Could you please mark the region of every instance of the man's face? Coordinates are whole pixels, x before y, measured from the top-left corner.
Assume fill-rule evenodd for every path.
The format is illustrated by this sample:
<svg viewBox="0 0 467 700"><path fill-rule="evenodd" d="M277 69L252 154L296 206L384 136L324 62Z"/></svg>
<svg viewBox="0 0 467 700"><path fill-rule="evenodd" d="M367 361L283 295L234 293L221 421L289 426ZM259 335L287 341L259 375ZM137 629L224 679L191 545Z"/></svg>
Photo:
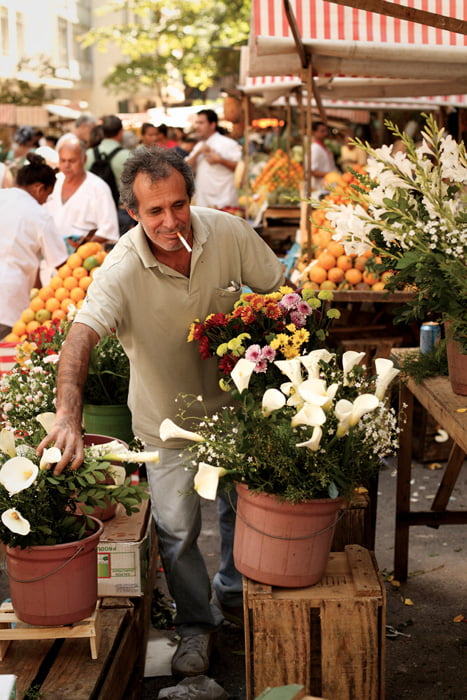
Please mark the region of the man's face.
<svg viewBox="0 0 467 700"><path fill-rule="evenodd" d="M141 135L141 140L144 146L150 146L158 141L158 135L159 135L157 127L152 127L147 129L145 133Z"/></svg>
<svg viewBox="0 0 467 700"><path fill-rule="evenodd" d="M206 140L215 132L216 128L216 122L209 122L206 115L202 114L196 116L194 124L196 133L200 140Z"/></svg>
<svg viewBox="0 0 467 700"><path fill-rule="evenodd" d="M84 173L84 167L86 159L86 154L82 152L81 147L74 145L69 145L65 144L60 148L59 155L59 164L58 162L59 169L64 175L66 179L71 179L82 176Z"/></svg>
<svg viewBox="0 0 467 700"><path fill-rule="evenodd" d="M328 131L328 127L324 125L319 125L314 133L316 139L322 141L327 138L329 133Z"/></svg>
<svg viewBox="0 0 467 700"><path fill-rule="evenodd" d="M184 178L178 171L174 170L170 176L153 184L147 173L138 173L135 179L133 187L138 204L138 212L130 211L131 216L140 222L151 243L167 252L175 252L184 247L177 235L177 231L181 233L184 238L188 237L191 228L190 203L186 190Z"/></svg>

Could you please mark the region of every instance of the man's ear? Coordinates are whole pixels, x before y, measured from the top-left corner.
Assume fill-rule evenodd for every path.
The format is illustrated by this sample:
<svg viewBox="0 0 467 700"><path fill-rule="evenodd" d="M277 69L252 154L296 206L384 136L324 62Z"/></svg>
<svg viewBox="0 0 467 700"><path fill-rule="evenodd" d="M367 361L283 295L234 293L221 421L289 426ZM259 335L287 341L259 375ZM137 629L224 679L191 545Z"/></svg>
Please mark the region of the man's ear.
<svg viewBox="0 0 467 700"><path fill-rule="evenodd" d="M128 214L135 220L139 222L139 219L137 213L130 209L127 209Z"/></svg>

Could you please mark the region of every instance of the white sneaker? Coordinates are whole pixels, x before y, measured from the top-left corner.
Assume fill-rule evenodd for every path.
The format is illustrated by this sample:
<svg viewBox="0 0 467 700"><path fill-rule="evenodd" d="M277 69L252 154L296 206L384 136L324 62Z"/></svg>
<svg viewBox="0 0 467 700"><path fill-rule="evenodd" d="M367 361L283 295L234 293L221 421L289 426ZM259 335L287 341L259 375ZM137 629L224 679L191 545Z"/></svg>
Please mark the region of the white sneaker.
<svg viewBox="0 0 467 700"><path fill-rule="evenodd" d="M173 675L194 676L205 673L209 668L212 645L212 633L208 633L194 634L185 636L180 639L177 649L172 659L171 665Z"/></svg>

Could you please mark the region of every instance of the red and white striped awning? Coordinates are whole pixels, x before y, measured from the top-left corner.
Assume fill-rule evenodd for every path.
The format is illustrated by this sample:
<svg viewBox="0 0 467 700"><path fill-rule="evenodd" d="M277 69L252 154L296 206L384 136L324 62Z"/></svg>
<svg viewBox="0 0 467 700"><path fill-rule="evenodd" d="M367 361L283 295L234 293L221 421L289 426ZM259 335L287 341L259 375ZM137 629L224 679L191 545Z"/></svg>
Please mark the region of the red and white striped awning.
<svg viewBox="0 0 467 700"><path fill-rule="evenodd" d="M369 99L420 98L424 102L427 95L435 96L434 103L464 104L467 91L467 35L362 10L323 0L290 0L303 44L310 53L316 84L323 98L336 99ZM250 36L247 66L242 72L240 88L249 93L272 91L281 89L289 90L301 80L302 66L285 12L282 0L252 0L252 31ZM467 21L467 0L393 0L395 4Z"/></svg>

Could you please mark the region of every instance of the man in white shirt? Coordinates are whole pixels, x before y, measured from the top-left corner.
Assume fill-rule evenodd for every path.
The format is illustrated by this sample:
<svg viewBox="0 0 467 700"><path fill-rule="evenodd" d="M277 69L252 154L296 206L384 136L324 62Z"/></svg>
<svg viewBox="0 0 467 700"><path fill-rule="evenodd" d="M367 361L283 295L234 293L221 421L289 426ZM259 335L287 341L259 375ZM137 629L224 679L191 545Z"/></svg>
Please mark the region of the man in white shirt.
<svg viewBox="0 0 467 700"><path fill-rule="evenodd" d="M220 134L218 130L218 118L216 112L210 109L204 109L197 113L195 121L196 136L200 139L186 160L195 172L196 205L221 209L238 208L238 193L234 183L234 173L242 154L240 145L234 140Z"/></svg>
<svg viewBox="0 0 467 700"><path fill-rule="evenodd" d="M75 248L81 239L92 232L91 240L112 244L118 242L119 234L117 212L110 188L100 177L85 171L86 151L83 141L72 135L66 135L58 141L57 148L59 156L59 174L52 194L46 204L47 208L67 243L70 253Z"/></svg>
<svg viewBox="0 0 467 700"><path fill-rule="evenodd" d="M328 127L322 122L313 122L312 129L313 142L311 146L311 186L312 190L319 190L324 189L323 177L329 172L337 170L333 155L324 142L329 134Z"/></svg>

